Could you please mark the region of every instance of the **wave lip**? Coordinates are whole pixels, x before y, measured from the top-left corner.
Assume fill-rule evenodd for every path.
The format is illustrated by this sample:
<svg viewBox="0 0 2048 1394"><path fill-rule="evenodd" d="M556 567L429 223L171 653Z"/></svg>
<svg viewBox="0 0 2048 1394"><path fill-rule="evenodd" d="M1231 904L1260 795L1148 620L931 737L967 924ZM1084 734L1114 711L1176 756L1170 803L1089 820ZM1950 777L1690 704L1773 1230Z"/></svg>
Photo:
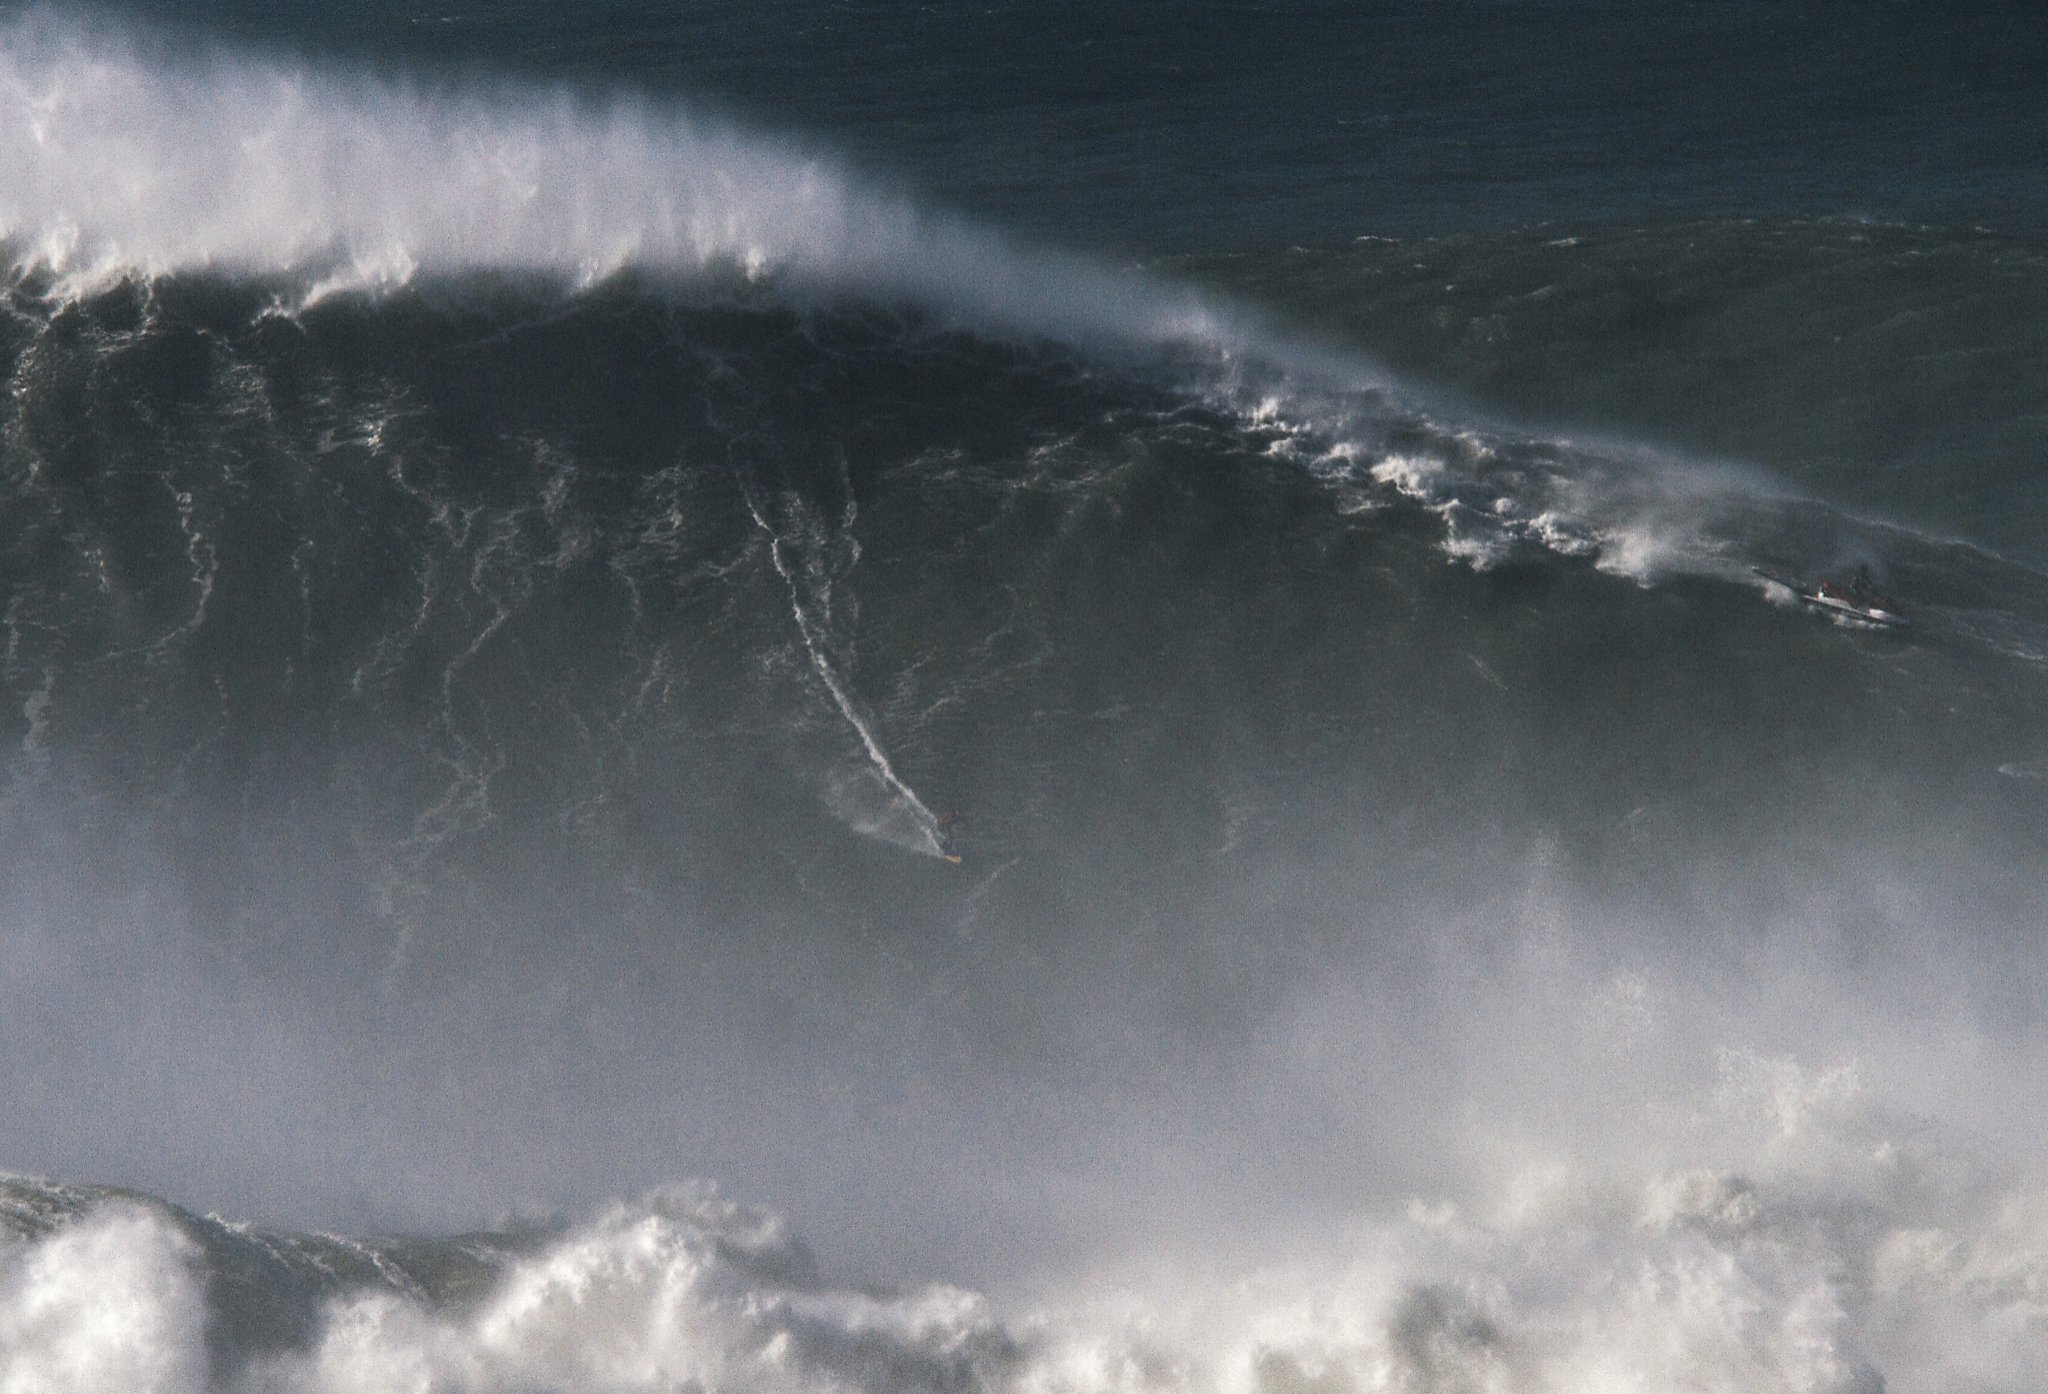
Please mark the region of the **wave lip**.
<svg viewBox="0 0 2048 1394"><path fill-rule="evenodd" d="M519 88L446 90L235 55L172 53L143 36L38 13L0 25L0 230L18 269L55 276L64 294L84 294L125 277L208 270L286 278L304 298L404 284L421 275L496 270L534 273L585 286L627 268L687 276L728 269L752 279L778 277L822 290L877 290L1029 333L1142 340L1210 336L1218 321L1202 304L1072 256L1010 247L991 233L862 186L831 162L675 108L623 96L601 103Z"/></svg>
<svg viewBox="0 0 2048 1394"><path fill-rule="evenodd" d="M8 103L8 139L0 149L5 225L31 262L79 279L224 266L267 272L350 267L367 282L407 279L420 268L513 267L595 276L637 261L690 267L728 259L756 270L798 255L815 262L859 244L859 214L843 182L822 166L748 144L735 134L621 104L600 112L561 98L431 94L386 81L344 78L226 56L167 64L146 60L132 41L78 31L46 18L11 25L0 82Z"/></svg>

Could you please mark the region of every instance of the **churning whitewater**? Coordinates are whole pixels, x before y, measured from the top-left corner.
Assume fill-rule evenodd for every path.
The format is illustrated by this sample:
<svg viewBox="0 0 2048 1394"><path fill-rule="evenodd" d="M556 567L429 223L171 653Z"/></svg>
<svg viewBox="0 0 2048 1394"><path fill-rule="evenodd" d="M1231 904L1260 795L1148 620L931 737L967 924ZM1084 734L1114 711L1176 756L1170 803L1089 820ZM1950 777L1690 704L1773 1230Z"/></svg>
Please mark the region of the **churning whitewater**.
<svg viewBox="0 0 2048 1394"><path fill-rule="evenodd" d="M0 1316L17 1387L42 1390L635 1390L676 1388L910 1390L1645 1389L1867 1391L1896 1387L2018 1388L2034 1366L2043 1234L2039 1193L2008 1190L1938 1145L1885 1125L1853 1069L1808 1073L1786 1061L1730 1054L1690 1127L1709 1148L1742 1147L1755 1169L1686 1168L1635 1178L1551 1166L1524 1175L1481 1214L1416 1200L1403 1215L1360 1226L1316 1262L1272 1267L1172 1293L1090 1284L1024 1314L1004 1317L983 1296L941 1284L877 1293L831 1281L782 1222L698 1188L670 1188L575 1222L443 1240L361 1240L248 1229L123 1192L15 1180L4 1197L16 1233Z"/></svg>
<svg viewBox="0 0 2048 1394"><path fill-rule="evenodd" d="M951 25L1007 24L1015 5L901 36L858 6L788 30L790 65L824 42L843 133L792 93L776 134L687 89L760 61L702 17L649 17L621 1L572 31L533 16L411 15L395 62L332 56L317 19L270 42L47 8L0 18L0 366L0 629L0 1394L652 1391L1304 1394L2029 1391L2048 1362L2048 1215L2039 931L2048 920L2048 556L2034 509L2048 437L2048 250L2031 231L1885 217L1881 182L1861 207L1641 207L1558 174L1571 226L1474 223L1461 184L1435 232L1346 233L1284 211L1326 191L1328 169L1268 159L1259 177L1301 181L1264 224L1185 174L1187 91L1265 132L1298 91L1353 94L1288 11L1261 20L1295 69L1204 87L1205 62L1255 62L1230 7L1195 5L1156 66L1057 69L1052 110L1113 94L1117 119L1064 124L1028 102L1006 160L930 154L919 131L999 132L935 58L919 83L860 88ZM1438 89L1501 55L1440 19L1390 38L1432 83L1379 80L1380 144L1451 132L1383 185L1426 200L1445 148L1484 151L1501 115L1476 94L1469 126ZM1115 138L1103 168L1147 177L1066 253L947 208L1031 198L1026 144ZM1881 584L1911 622L1888 630L1813 609L1764 575ZM1041 79L1003 28L984 53L989 104ZM1240 247L1149 234L1181 217L1255 229ZM1571 149L1639 142L1624 102ZM898 152L886 174L827 152ZM1099 177L1077 158L1042 193ZM1262 134L1216 160L1258 166Z"/></svg>

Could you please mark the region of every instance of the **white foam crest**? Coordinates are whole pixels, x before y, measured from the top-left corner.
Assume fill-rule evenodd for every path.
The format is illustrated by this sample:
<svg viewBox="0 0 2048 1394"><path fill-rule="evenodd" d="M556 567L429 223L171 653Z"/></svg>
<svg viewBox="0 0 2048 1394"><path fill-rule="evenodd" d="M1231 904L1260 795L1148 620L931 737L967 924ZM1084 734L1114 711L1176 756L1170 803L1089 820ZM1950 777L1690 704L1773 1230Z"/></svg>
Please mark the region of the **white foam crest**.
<svg viewBox="0 0 2048 1394"><path fill-rule="evenodd" d="M115 1390L146 1394L198 1394L206 1385L204 1288L194 1268L195 1245L174 1227L139 1205L115 1204L38 1242L0 1246L0 1394L105 1394Z"/></svg>
<svg viewBox="0 0 2048 1394"><path fill-rule="evenodd" d="M687 276L711 268L900 294L1016 331L1125 340L1208 338L1218 321L1192 296L1172 294L1080 258L1012 248L990 233L863 187L834 164L742 130L646 101L618 98L601 104L538 90L441 90L245 57L162 52L146 38L41 13L0 22L0 230L20 268L55 275L62 293L82 294L122 278L211 269L287 278L305 299L405 283L424 273L527 271L586 285L627 267Z"/></svg>
<svg viewBox="0 0 2048 1394"><path fill-rule="evenodd" d="M1446 533L1440 551L1482 572L1526 550L1591 559L1596 569L1647 586L1672 575L1738 576L1724 534L1745 517L1782 503L1783 494L1757 471L1671 458L1632 442L1610 442L1587 448L1507 431L1445 430L1418 418L1410 427L1434 439L1432 447L1373 451L1351 441L1347 449L1323 448L1319 469L1344 483L1353 478L1401 496L1439 517ZM1331 411L1331 434L1360 430L1359 413L1338 407Z"/></svg>
<svg viewBox="0 0 2048 1394"><path fill-rule="evenodd" d="M1425 504L1436 504L1440 499L1446 472L1442 462L1426 456L1397 453L1388 456L1371 467L1369 473L1374 480Z"/></svg>
<svg viewBox="0 0 2048 1394"><path fill-rule="evenodd" d="M1690 1119L1697 1156L1674 1166L1632 1172L1597 1158L1528 1164L1467 1205L1413 1202L1402 1217L1368 1223L1350 1238L1351 1258L1258 1273L1238 1284L1139 1300L1118 1292L1051 1332L1020 1386L1041 1394L1168 1388L1251 1394L1576 1391L1640 1394L1681 1388L1718 1394L1861 1394L2031 1390L2048 1354L2048 1198L2022 1179L1993 1184L1918 1132L1886 1118L1854 1065L1812 1066L1746 1051L1728 1051L1715 1097Z"/></svg>
<svg viewBox="0 0 2048 1394"><path fill-rule="evenodd" d="M1072 1280L1030 1309L1003 1314L986 1298L942 1283L884 1294L824 1282L782 1222L698 1187L676 1187L609 1210L510 1263L493 1289L477 1300L437 1309L407 1288L360 1291L331 1301L309 1346L214 1373L224 1394L357 1394L407 1388L447 1394L602 1394L681 1389L761 1394L1653 1394L1680 1388L1703 1394L2021 1394L2048 1365L2048 1190L2027 1175L1995 1174L1924 1124L1893 1118L1854 1062L1811 1064L1748 1050L1726 1050L1706 1096L1673 1109L1669 1157L1621 1163L1608 1153L1518 1163L1460 1203L1421 1200L1365 1219L1322 1252L1241 1276ZM119 1204L0 1258L0 1349L45 1382L0 1381L7 1394L111 1388L198 1390L206 1358L191 1247L166 1220Z"/></svg>
<svg viewBox="0 0 2048 1394"><path fill-rule="evenodd" d="M309 1394L362 1394L396 1388L484 1394L558 1390L605 1394L615 1391L868 1391L891 1394L973 1388L1001 1372L1008 1343L980 1297L939 1285L892 1298L818 1287L806 1279L807 1261L773 1220L721 1202L701 1188L684 1188L613 1210L513 1268L486 1302L465 1315L438 1314L388 1292L337 1303L312 1351L271 1363L260 1375L269 1386Z"/></svg>

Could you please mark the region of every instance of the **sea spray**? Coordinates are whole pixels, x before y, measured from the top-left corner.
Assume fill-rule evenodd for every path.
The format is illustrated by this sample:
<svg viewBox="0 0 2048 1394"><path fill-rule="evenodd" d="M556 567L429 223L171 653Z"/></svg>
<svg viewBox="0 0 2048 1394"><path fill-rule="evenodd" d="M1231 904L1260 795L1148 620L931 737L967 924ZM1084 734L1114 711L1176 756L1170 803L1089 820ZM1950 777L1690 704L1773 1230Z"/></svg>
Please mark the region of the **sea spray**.
<svg viewBox="0 0 2048 1394"><path fill-rule="evenodd" d="M292 304L470 270L518 271L585 286L632 266L686 276L729 271L821 289L897 295L1031 333L1131 341L1213 337L1219 322L1195 297L1164 291L1080 257L1019 248L957 219L866 188L830 160L664 104L622 97L599 102L541 90L451 91L360 74L345 76L221 52L187 53L168 41L37 11L7 20L0 45L0 232L18 269L48 275L63 295L87 294L128 276L214 270L279 279Z"/></svg>
<svg viewBox="0 0 2048 1394"><path fill-rule="evenodd" d="M1469 1207L1420 1196L1392 1214L1363 1214L1318 1254L1209 1278L1111 1273L1002 1303L942 1283L876 1291L829 1277L783 1222L701 1186L670 1187L579 1221L506 1236L360 1243L372 1263L348 1263L339 1239L246 1231L149 1201L10 1181L0 1317L21 1388L89 1389L82 1376L116 1372L145 1389L354 1394L404 1383L445 1391L645 1391L689 1383L713 1390L1113 1394L1139 1387L1171 1394L1269 1394L1335 1386L1365 1394L1533 1394L1588 1388L1645 1394L1679 1385L1716 1394L1925 1394L1933 1390L2022 1391L2048 1350L2030 1291L2044 1252L2031 1183L1890 1116L1852 1069L1724 1051L1715 1093L1690 1104L1693 1157L1644 1173L1585 1156L1505 1174ZM312 1322L295 1343L207 1344L204 1325L251 1331L235 1304L291 1289L290 1271L309 1275ZM474 1267L481 1256L494 1272L483 1284L419 1278ZM90 1284L102 1295L95 1319L64 1295ZM1744 1166L1699 1164L1704 1153L1745 1157Z"/></svg>

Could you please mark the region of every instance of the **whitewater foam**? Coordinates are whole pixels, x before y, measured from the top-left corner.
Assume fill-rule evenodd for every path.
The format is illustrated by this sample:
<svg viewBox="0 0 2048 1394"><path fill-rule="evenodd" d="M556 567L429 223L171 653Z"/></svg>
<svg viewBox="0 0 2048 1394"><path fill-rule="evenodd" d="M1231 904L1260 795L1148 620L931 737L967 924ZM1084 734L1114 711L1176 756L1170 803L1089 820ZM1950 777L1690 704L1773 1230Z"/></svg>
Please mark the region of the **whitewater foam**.
<svg viewBox="0 0 2048 1394"><path fill-rule="evenodd" d="M1717 1394L1857 1394L2027 1390L2048 1353L2048 1205L2024 1177L1993 1174L1948 1140L1887 1113L1857 1067L1723 1051L1714 1094L1670 1115L1692 1140L1663 1164L1637 1169L1595 1156L1524 1159L1468 1204L1426 1199L1360 1221L1323 1254L1211 1280L1106 1275L1074 1281L1012 1310L943 1282L882 1293L828 1280L782 1221L695 1185L658 1191L511 1252L487 1290L466 1301L437 1297L379 1264L332 1281L311 1338L289 1349L208 1355L203 1237L222 1224L121 1198L107 1202L72 1219L0 1242L0 1388L13 1393L126 1389L343 1394L402 1388L480 1393L705 1390L1062 1394L1312 1394L1443 1394L1692 1389Z"/></svg>
<svg viewBox="0 0 2048 1394"><path fill-rule="evenodd" d="M965 310L999 328L1077 338L1208 340L1220 327L1209 307L1080 258L1009 246L991 234L863 187L831 161L671 106L623 97L595 103L558 92L513 89L452 91L241 56L184 52L157 38L43 12L0 23L0 230L19 272L51 277L60 296L83 295L128 277L211 271L279 278L296 303L479 270L524 272L585 287L629 268L685 276L720 270L827 291L874 290L946 311Z"/></svg>
<svg viewBox="0 0 2048 1394"><path fill-rule="evenodd" d="M196 1268L197 1248L182 1232L142 1207L118 1201L38 1241L0 1248L0 1394L105 1394L114 1390L146 1391L150 1394L199 1394L206 1386L204 1287Z"/></svg>

